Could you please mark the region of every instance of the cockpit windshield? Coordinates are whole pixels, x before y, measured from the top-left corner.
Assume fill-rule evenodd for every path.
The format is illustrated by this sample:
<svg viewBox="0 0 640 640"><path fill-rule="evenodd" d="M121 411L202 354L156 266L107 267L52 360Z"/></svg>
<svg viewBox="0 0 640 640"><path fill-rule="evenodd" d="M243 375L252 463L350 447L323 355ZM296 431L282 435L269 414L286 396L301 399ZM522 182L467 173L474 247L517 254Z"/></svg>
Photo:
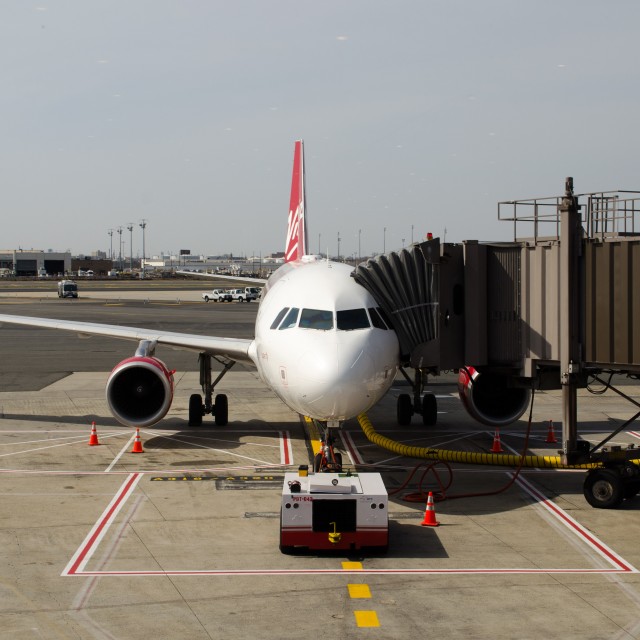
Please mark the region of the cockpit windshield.
<svg viewBox="0 0 640 640"><path fill-rule="evenodd" d="M333 312L328 310L308 309L303 309L301 313L299 324L299 328L322 330L329 330L333 329Z"/></svg>
<svg viewBox="0 0 640 640"><path fill-rule="evenodd" d="M302 309L285 307L277 315L271 325L271 329L285 330L296 327L306 329L312 329L326 331L336 328L343 331L371 328L372 324L376 328L387 330L387 326L383 320L379 309L370 308L368 313L364 308L335 311L335 320L333 311L327 310L306 308Z"/></svg>
<svg viewBox="0 0 640 640"><path fill-rule="evenodd" d="M297 323L299 312L299 308L291 308L285 317L282 323L279 327L279 330L283 330L295 327Z"/></svg>
<svg viewBox="0 0 640 640"><path fill-rule="evenodd" d="M338 311L336 312L337 320L337 326L338 330L352 330L370 328L370 322L366 311L363 307L359 309L354 309Z"/></svg>

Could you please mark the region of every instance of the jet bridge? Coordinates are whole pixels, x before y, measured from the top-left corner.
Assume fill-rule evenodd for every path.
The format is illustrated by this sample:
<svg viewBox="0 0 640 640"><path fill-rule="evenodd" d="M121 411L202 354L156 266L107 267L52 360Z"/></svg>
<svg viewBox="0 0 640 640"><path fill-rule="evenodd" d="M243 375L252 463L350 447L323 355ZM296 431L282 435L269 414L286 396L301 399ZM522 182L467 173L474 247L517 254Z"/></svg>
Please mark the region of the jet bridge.
<svg viewBox="0 0 640 640"><path fill-rule="evenodd" d="M633 477L631 489L618 482L600 492L608 495L600 500L592 495L594 506L608 506L639 485L636 466L628 463L640 458L640 449L619 450L605 447L608 441L640 416L638 412L606 439L595 446L577 437L577 388L607 387L640 406L610 384L615 375L640 377L640 325L633 320L640 312L640 227L637 222L640 209L640 192L620 191L574 195L572 178L567 178L563 196L504 202L498 204L498 218L513 223L514 241L505 243L482 243L472 240L457 244L428 240L397 252L375 257L356 267L353 276L374 295L398 334L404 368L414 369L414 396L410 408L398 406L398 420L406 421L407 413L422 413L426 425L435 421L435 401L422 398L426 376L445 370L459 370L461 397L472 416L486 424L497 426L515 421L527 409L531 389L563 389L563 457L569 465L593 461L614 469L617 478ZM602 488L602 478L589 478L589 485Z"/></svg>

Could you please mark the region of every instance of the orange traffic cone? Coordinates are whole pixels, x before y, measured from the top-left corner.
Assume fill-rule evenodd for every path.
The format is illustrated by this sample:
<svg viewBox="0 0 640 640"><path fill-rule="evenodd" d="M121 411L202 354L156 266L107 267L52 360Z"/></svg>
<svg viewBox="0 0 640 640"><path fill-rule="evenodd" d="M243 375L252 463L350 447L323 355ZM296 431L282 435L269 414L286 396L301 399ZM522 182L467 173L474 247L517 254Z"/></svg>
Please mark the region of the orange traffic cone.
<svg viewBox="0 0 640 640"><path fill-rule="evenodd" d="M503 451L501 445L499 429L496 429L494 436L494 439L493 444L491 450L492 453L502 453Z"/></svg>
<svg viewBox="0 0 640 640"><path fill-rule="evenodd" d="M96 425L95 420L92 424L92 425L89 442L88 443L89 446L95 446L100 445L97 434Z"/></svg>
<svg viewBox="0 0 640 640"><path fill-rule="evenodd" d="M430 490L428 497L424 517L421 523L422 526L439 526L440 522L436 521L436 517L435 513L433 493Z"/></svg>
<svg viewBox="0 0 640 640"><path fill-rule="evenodd" d="M144 450L143 450L139 432L139 428L137 428L136 431L136 435L134 439L133 448L132 447L131 453L144 453Z"/></svg>
<svg viewBox="0 0 640 640"><path fill-rule="evenodd" d="M557 439L555 435L553 421L549 419L548 434L546 439L546 443L558 443Z"/></svg>

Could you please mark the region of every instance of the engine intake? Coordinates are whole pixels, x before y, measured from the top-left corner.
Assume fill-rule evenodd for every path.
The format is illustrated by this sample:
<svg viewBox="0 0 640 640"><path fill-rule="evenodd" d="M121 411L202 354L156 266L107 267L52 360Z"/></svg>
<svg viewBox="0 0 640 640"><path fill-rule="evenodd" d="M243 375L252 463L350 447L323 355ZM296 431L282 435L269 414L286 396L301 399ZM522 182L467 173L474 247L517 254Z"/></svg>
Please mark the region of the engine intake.
<svg viewBox="0 0 640 640"><path fill-rule="evenodd" d="M472 367L466 367L459 370L458 389L460 397L467 411L472 417L485 425L499 427L508 425L520 418L527 409L530 399L530 389L509 386L509 375L502 373L486 372L480 373Z"/></svg>
<svg viewBox="0 0 640 640"><path fill-rule="evenodd" d="M168 370L164 363L155 357L134 356L119 363L110 374L106 387L106 398L110 409L115 418L125 426L138 427L145 427L155 424L165 416L171 405L173 397L173 372Z"/></svg>

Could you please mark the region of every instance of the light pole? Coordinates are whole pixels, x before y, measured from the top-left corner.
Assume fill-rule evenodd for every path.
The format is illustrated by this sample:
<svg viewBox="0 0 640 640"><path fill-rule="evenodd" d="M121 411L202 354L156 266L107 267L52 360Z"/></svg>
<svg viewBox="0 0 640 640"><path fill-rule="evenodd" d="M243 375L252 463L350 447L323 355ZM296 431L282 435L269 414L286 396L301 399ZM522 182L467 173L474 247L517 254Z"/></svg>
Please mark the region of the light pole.
<svg viewBox="0 0 640 640"><path fill-rule="evenodd" d="M338 232L337 235L337 245L338 249L337 260L339 263L340 259L340 232Z"/></svg>
<svg viewBox="0 0 640 640"><path fill-rule="evenodd" d="M118 249L119 253L118 259L120 271L124 270L123 269L122 260L122 235L123 229L121 226L117 228L117 232L119 235Z"/></svg>
<svg viewBox="0 0 640 640"><path fill-rule="evenodd" d="M361 229L359 229L358 232L358 260L360 263L361 259Z"/></svg>
<svg viewBox="0 0 640 640"><path fill-rule="evenodd" d="M384 227L383 230L383 254L387 253L386 252L386 227Z"/></svg>
<svg viewBox="0 0 640 640"><path fill-rule="evenodd" d="M113 263L113 234L114 230L109 228L108 233L109 237L110 235L110 259Z"/></svg>
<svg viewBox="0 0 640 640"><path fill-rule="evenodd" d="M411 244L415 243L414 242L414 226L412 223L411 228Z"/></svg>
<svg viewBox="0 0 640 640"><path fill-rule="evenodd" d="M143 247L141 267L142 267L140 277L142 279L144 279L145 275L145 237L145 231L147 223L144 218L138 225L142 228L143 236Z"/></svg>
<svg viewBox="0 0 640 640"><path fill-rule="evenodd" d="M130 232L130 269L132 273L133 271L133 264L132 239L133 223L128 223L127 228Z"/></svg>

